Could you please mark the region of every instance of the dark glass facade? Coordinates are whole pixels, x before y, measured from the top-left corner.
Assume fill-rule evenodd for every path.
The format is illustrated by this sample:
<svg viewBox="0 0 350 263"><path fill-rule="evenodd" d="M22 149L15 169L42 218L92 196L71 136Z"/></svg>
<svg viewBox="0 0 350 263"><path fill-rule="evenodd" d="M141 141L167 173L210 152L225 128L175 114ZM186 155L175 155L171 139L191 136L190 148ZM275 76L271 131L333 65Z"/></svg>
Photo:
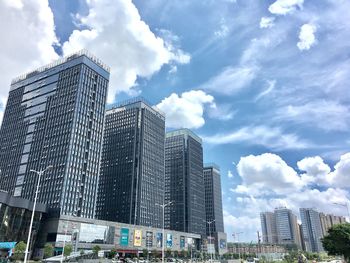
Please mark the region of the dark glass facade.
<svg viewBox="0 0 350 263"><path fill-rule="evenodd" d="M28 234L32 211L33 203L28 200L20 198L16 198L11 196L4 192L0 192L0 242L15 242L24 241L26 244L27 240ZM46 206L42 204L37 203L36 210L34 216L32 236L34 241L39 230L42 216L46 211Z"/></svg>
<svg viewBox="0 0 350 263"><path fill-rule="evenodd" d="M174 131L166 133L165 155L165 203L173 201L171 205L166 207L165 214L165 227L169 229L205 235L205 203L203 169L203 152L201 139L191 131L186 129Z"/></svg>
<svg viewBox="0 0 350 263"><path fill-rule="evenodd" d="M109 75L109 69L96 58L86 52L80 52L18 78L12 82L0 132L0 189L7 191L13 195L33 200L38 177L31 169L39 171L51 164L54 168L46 172L41 179L41 184L38 201L49 205L51 212L57 215L68 214L77 211L79 216L91 218L94 216L98 181L106 98Z"/></svg>
<svg viewBox="0 0 350 263"><path fill-rule="evenodd" d="M165 129L165 116L142 99L134 99L136 100L123 103L114 107L106 112L103 148L96 215L99 219L132 224L157 227L161 227L162 221L162 210L158 204L163 204L164 184L164 151Z"/></svg>
<svg viewBox="0 0 350 263"><path fill-rule="evenodd" d="M209 225L207 222L206 230L207 236L213 236L214 233L220 232L224 232L223 214L222 203L221 178L220 174L220 170L218 166L214 164L206 164L203 170L205 186L205 201L206 221L209 222L215 220L215 221Z"/></svg>

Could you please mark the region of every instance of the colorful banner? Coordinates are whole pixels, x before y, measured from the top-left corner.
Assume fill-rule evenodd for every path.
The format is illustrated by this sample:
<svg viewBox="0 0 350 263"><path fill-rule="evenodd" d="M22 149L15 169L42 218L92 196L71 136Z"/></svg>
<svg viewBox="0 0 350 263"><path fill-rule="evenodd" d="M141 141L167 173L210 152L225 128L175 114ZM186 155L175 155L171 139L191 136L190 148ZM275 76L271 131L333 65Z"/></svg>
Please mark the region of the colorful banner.
<svg viewBox="0 0 350 263"><path fill-rule="evenodd" d="M172 238L172 234L168 233L167 232L166 246L167 248L171 248L173 243Z"/></svg>
<svg viewBox="0 0 350 263"><path fill-rule="evenodd" d="M184 236L180 236L180 249L184 249L185 247L185 237Z"/></svg>
<svg viewBox="0 0 350 263"><path fill-rule="evenodd" d="M153 232L147 231L146 234L146 247L149 248L153 246Z"/></svg>
<svg viewBox="0 0 350 263"><path fill-rule="evenodd" d="M129 242L129 229L125 228L121 228L120 243L121 246L128 246Z"/></svg>
<svg viewBox="0 0 350 263"><path fill-rule="evenodd" d="M220 249L225 249L226 247L226 240L224 239L220 239Z"/></svg>
<svg viewBox="0 0 350 263"><path fill-rule="evenodd" d="M162 234L163 233L157 233L157 247L160 248L164 245L162 245L163 243L162 239L163 241Z"/></svg>
<svg viewBox="0 0 350 263"><path fill-rule="evenodd" d="M138 247L142 245L142 231L140 230L135 230L134 233L134 246L137 246Z"/></svg>

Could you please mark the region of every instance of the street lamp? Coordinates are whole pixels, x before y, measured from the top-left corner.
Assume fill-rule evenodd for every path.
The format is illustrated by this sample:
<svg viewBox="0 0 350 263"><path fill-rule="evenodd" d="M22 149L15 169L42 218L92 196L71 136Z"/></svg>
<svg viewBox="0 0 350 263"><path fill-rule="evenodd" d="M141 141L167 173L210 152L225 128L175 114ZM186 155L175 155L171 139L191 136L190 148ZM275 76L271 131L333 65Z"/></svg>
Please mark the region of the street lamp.
<svg viewBox="0 0 350 263"><path fill-rule="evenodd" d="M232 234L234 238L234 241L236 236L237 236L237 242L238 244L237 245L239 246L237 246L239 254L239 261L241 261L241 256L239 244L239 235L244 233L242 232L237 232Z"/></svg>
<svg viewBox="0 0 350 263"><path fill-rule="evenodd" d="M34 202L33 207L30 224L29 229L28 237L26 247L24 261L24 263L26 263L28 258L30 241L31 237L32 228L34 217L36 206L37 199L40 183L41 177L44 173L46 171L52 168L54 166L50 165L43 170L39 171L34 170L30 170L30 172L36 173L38 176L38 180L36 188Z"/></svg>
<svg viewBox="0 0 350 263"><path fill-rule="evenodd" d="M348 202L344 203L340 203L334 202L333 204L341 206L346 207L348 215L348 219L350 223L350 210L349 209Z"/></svg>
<svg viewBox="0 0 350 263"><path fill-rule="evenodd" d="M157 203L155 204L161 207L162 207L163 216L163 220L162 235L162 263L164 263L164 251L165 243L164 245L165 238L164 221L165 221L164 217L165 213L165 207L170 205L174 202L172 201L169 202L165 204L164 203L162 204L157 204Z"/></svg>
<svg viewBox="0 0 350 263"><path fill-rule="evenodd" d="M212 239L211 234L211 225L214 221L215 223L215 219L211 221L206 221L206 222L209 226L209 232L210 246L210 248L212 244L211 239ZM212 252L214 251L211 251L210 255L211 253L211 263L213 259L213 253ZM215 249L214 250L215 252Z"/></svg>

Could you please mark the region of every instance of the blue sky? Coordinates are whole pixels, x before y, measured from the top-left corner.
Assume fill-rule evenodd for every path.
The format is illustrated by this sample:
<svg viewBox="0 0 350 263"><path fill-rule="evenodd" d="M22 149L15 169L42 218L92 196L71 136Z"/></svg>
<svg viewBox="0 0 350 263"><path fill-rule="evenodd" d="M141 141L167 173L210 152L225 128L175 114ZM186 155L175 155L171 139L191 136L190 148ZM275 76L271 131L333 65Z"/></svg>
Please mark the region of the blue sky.
<svg viewBox="0 0 350 263"><path fill-rule="evenodd" d="M184 127L192 129L204 139L204 161L217 163L221 167L225 225L230 240L233 232L243 232L241 239L247 241L256 240L256 231L260 229L259 212L272 209L278 206L287 206L297 213L300 207L314 207L324 212L346 215L345 208L331 204L348 202L350 182L349 128L350 124L349 94L350 50L350 2L345 0L268 0L264 1L248 0L205 0L201 1L121 0L81 0L77 1L41 0L16 1L2 0L0 4L0 29L7 37L2 41L0 53L3 62L0 68L2 73L0 94L1 106L5 105L11 79L20 74L83 48L87 48L111 66L109 103L141 95L162 109L167 115L167 129Z"/></svg>

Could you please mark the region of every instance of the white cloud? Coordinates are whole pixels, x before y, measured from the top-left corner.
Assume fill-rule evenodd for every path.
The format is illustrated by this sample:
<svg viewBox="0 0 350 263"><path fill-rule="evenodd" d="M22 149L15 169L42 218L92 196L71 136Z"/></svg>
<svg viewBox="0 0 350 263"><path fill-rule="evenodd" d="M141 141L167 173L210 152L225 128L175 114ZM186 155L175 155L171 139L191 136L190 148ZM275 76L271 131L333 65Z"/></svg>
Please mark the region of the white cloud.
<svg viewBox="0 0 350 263"><path fill-rule="evenodd" d="M258 70L254 67L246 66L241 67L229 67L225 69L216 76L212 78L207 82L203 84L201 88L207 90L227 95L234 94L245 88L250 85L250 84L255 78Z"/></svg>
<svg viewBox="0 0 350 263"><path fill-rule="evenodd" d="M267 81L267 88L256 96L254 100L255 102L259 100L270 93L275 89L276 84L276 80L270 80L272 81Z"/></svg>
<svg viewBox="0 0 350 263"><path fill-rule="evenodd" d="M254 193L267 194L271 192L276 194L292 192L303 187L303 183L295 170L286 164L287 163L277 155L268 153L256 156L252 155L242 157L237 165L237 170L239 175L242 179L242 185L236 189L236 192L245 193Z"/></svg>
<svg viewBox="0 0 350 263"><path fill-rule="evenodd" d="M214 97L205 93L204 91L200 90L190 90L192 91L185 92L180 95L173 93L168 97L163 100L156 106L166 114L166 126L174 128L199 128L205 124L204 115L203 117L205 107L215 107Z"/></svg>
<svg viewBox="0 0 350 263"><path fill-rule="evenodd" d="M288 149L303 149L314 146L310 143L300 139L297 135L290 133L283 133L281 129L279 128L264 126L247 126L238 130L228 133L221 133L210 136L202 136L205 141L212 144L228 144L247 143L251 145L261 145L269 149L277 150Z"/></svg>
<svg viewBox="0 0 350 263"><path fill-rule="evenodd" d="M220 24L220 28L216 31L214 33L215 36L219 38L223 38L227 36L229 32L229 29L225 21L225 19L221 19Z"/></svg>
<svg viewBox="0 0 350 263"><path fill-rule="evenodd" d="M89 29L74 30L68 41L63 44L63 50L65 54L71 53L83 48L88 49L111 67L111 75L108 102L113 102L115 94L122 91L126 92L130 94L134 94L137 78L142 77L146 78L150 77L162 67L162 65L170 63L188 63L191 57L180 49L174 46L170 38L166 40L156 36L150 29L148 25L142 20L137 9L131 0L116 1L110 0L91 0L87 2L90 13L86 16L77 15L77 19L81 25Z"/></svg>
<svg viewBox="0 0 350 263"><path fill-rule="evenodd" d="M260 229L260 220L258 217L240 216L235 216L229 213L228 211L224 210L223 212L225 228L226 232L231 234L227 236L229 242L230 241L234 240L235 242L244 240L249 236L249 232L254 232L255 234L257 230ZM236 234L235 238L233 238L232 233L240 233L239 237Z"/></svg>
<svg viewBox="0 0 350 263"><path fill-rule="evenodd" d="M57 40L54 29L54 23L53 14L50 8L47 0L38 1L34 0L30 0L22 1L18 0L14 1L6 0L8 1L0 1L0 33L2 36L0 54L1 59L0 68L1 75L0 82L0 101L5 105L10 85L12 79L20 75L52 61L58 58L52 46ZM0 108L0 115L4 114Z"/></svg>
<svg viewBox="0 0 350 263"><path fill-rule="evenodd" d="M317 43L317 38L316 40L315 34L317 30L316 26L312 24L305 24L301 26L299 36L299 40L301 40L297 43L297 47L302 51L305 50L309 50L311 47Z"/></svg>
<svg viewBox="0 0 350 263"><path fill-rule="evenodd" d="M297 8L298 6L300 9L304 6L303 5L304 0L278 0L269 6L269 9L270 13L277 15L285 15L294 12Z"/></svg>
<svg viewBox="0 0 350 263"><path fill-rule="evenodd" d="M216 119L224 121L231 120L235 116L237 112L236 110L232 110L232 106L228 104L224 104L218 105L214 104L213 106L208 109L208 114L210 118Z"/></svg>
<svg viewBox="0 0 350 263"><path fill-rule="evenodd" d="M228 178L232 178L233 176L233 174L231 170L228 170L228 175L227 173Z"/></svg>
<svg viewBox="0 0 350 263"><path fill-rule="evenodd" d="M313 183L320 184L320 185L325 184L327 180L327 176L331 170L329 166L325 164L322 158L318 156L314 156L316 157L307 157L298 162L297 163L298 169L307 173L301 175L303 181L307 184Z"/></svg>
<svg viewBox="0 0 350 263"><path fill-rule="evenodd" d="M334 166L335 170L329 174L330 178L331 185L333 185L339 187L349 188L350 186L350 151L349 153L343 154L341 157L339 162Z"/></svg>
<svg viewBox="0 0 350 263"><path fill-rule="evenodd" d="M274 26L274 23L275 17L262 17L260 23L260 28L270 28Z"/></svg>
<svg viewBox="0 0 350 263"><path fill-rule="evenodd" d="M288 121L292 121L296 123L308 125L315 127L315 126L326 131L347 131L350 126L350 110L348 106L339 103L335 101L327 100L315 100L305 103L300 103L300 105L289 105L282 107L278 109L274 117L277 120Z"/></svg>

